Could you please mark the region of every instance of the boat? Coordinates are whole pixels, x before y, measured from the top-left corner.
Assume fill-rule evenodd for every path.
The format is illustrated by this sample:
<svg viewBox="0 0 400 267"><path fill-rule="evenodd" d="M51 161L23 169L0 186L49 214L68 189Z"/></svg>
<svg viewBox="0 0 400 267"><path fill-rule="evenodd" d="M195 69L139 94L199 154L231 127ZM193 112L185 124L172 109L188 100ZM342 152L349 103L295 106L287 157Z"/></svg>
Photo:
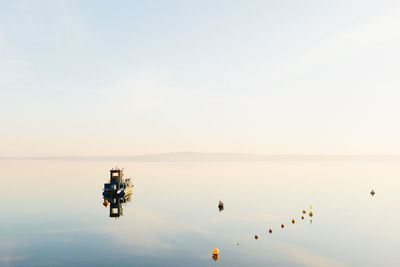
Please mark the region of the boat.
<svg viewBox="0 0 400 267"><path fill-rule="evenodd" d="M104 184L104 188L103 195L105 198L112 197L116 197L123 198L128 196L132 194L133 188L134 186L131 178L124 178L124 171L123 167L121 170L118 166L114 169L114 168L110 170L110 178L107 183Z"/></svg>

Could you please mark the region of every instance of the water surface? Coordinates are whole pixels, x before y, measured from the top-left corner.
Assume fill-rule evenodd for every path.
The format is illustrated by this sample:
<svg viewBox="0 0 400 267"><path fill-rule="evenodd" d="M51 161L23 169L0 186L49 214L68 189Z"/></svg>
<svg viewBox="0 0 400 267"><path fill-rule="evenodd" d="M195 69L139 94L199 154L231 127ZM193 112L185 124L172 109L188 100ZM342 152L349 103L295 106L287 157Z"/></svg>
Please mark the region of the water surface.
<svg viewBox="0 0 400 267"><path fill-rule="evenodd" d="M1 160L0 164L2 172L0 195L3 206L0 224L0 266L106 266L118 264L136 266L400 266L400 256L397 250L400 244L399 188L400 162L321 162L315 161L223 163L219 162L185 163L159 163L74 160ZM123 215L117 219L109 217L109 210L102 205L102 189L111 168L117 164L125 169L126 175L134 177L135 189L130 202L123 206ZM308 216L301 221L301 210L310 208L311 203L314 215L311 224ZM214 247L220 248L220 258L213 262L211 252ZM217 205L219 200L225 201L225 210L219 212ZM372 188L377 192L373 198L369 193ZM253 239L255 234L261 235L258 240ZM273 234L268 233L268 228L273 228ZM292 217L297 221L291 225ZM279 228L283 222L285 229Z"/></svg>

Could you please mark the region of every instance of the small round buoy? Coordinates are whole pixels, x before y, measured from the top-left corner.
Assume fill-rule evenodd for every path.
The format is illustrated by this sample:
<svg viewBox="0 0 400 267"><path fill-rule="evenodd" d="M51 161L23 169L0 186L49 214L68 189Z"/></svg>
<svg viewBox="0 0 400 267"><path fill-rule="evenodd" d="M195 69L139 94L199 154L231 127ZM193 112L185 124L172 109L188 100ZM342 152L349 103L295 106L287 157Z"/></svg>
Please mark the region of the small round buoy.
<svg viewBox="0 0 400 267"><path fill-rule="evenodd" d="M284 224L281 224L281 228L284 228Z"/></svg>
<svg viewBox="0 0 400 267"><path fill-rule="evenodd" d="M212 254L215 255L219 255L219 249L215 247L214 248L212 251Z"/></svg>
<svg viewBox="0 0 400 267"><path fill-rule="evenodd" d="M371 190L370 194L373 196L374 196L375 192L374 190Z"/></svg>
<svg viewBox="0 0 400 267"><path fill-rule="evenodd" d="M104 206L107 207L109 203L106 198L105 201L103 203Z"/></svg>
<svg viewBox="0 0 400 267"><path fill-rule="evenodd" d="M271 234L273 232L271 228L270 227L269 232Z"/></svg>
<svg viewBox="0 0 400 267"><path fill-rule="evenodd" d="M310 219L310 224L312 224L312 219Z"/></svg>
<svg viewBox="0 0 400 267"><path fill-rule="evenodd" d="M292 219L292 224L295 224L295 219Z"/></svg>
<svg viewBox="0 0 400 267"><path fill-rule="evenodd" d="M304 216L301 216L301 219L304 220Z"/></svg>
<svg viewBox="0 0 400 267"><path fill-rule="evenodd" d="M302 210L302 213L305 214L306 214L306 210Z"/></svg>
<svg viewBox="0 0 400 267"><path fill-rule="evenodd" d="M257 240L259 237L259 235L257 234L255 234L254 238Z"/></svg>
<svg viewBox="0 0 400 267"><path fill-rule="evenodd" d="M213 254L212 257L213 260L216 261L218 260L219 256L218 254Z"/></svg>
<svg viewBox="0 0 400 267"><path fill-rule="evenodd" d="M310 218L311 217L313 217L313 212L311 210L309 213Z"/></svg>

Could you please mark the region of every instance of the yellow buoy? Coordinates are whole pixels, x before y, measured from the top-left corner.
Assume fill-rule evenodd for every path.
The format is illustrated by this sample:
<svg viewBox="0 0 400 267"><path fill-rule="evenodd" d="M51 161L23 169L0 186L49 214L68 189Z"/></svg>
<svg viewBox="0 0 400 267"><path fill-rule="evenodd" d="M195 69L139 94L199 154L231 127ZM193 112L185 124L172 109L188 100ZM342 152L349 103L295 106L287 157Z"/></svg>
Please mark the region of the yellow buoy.
<svg viewBox="0 0 400 267"><path fill-rule="evenodd" d="M306 210L302 210L302 213L305 214L306 214Z"/></svg>
<svg viewBox="0 0 400 267"><path fill-rule="evenodd" d="M295 224L295 219L292 219L292 224Z"/></svg>
<svg viewBox="0 0 400 267"><path fill-rule="evenodd" d="M312 205L310 203L310 210L312 210Z"/></svg>
<svg viewBox="0 0 400 267"><path fill-rule="evenodd" d="M313 212L311 210L309 213L310 218L311 217L313 217Z"/></svg>
<svg viewBox="0 0 400 267"><path fill-rule="evenodd" d="M212 254L215 255L219 255L219 249L215 247L212 251Z"/></svg>

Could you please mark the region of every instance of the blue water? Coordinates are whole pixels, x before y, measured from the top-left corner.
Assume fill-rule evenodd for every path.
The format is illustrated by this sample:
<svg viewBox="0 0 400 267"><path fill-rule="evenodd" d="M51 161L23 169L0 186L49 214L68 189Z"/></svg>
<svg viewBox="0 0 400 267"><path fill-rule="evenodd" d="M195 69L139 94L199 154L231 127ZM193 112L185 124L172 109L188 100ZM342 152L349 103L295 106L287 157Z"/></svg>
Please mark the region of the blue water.
<svg viewBox="0 0 400 267"><path fill-rule="evenodd" d="M8 161L2 160L0 164L2 171L1 202L3 206L0 224L0 266L106 266L115 265L150 266L399 266L400 256L397 252L400 242L398 194L400 171L400 162L274 162L240 163L151 163L118 162L128 177L132 175L135 185L134 192L130 202L123 206L123 215L116 219L109 217L109 209L103 206L102 187L108 176L108 170L115 166L116 162L100 161L22 160ZM311 224L308 216L301 221L302 209L310 210L311 203L314 214ZM220 251L219 259L214 261L210 252L216 246ZM219 200L225 201L225 210L219 212L217 205ZM369 193L374 187L376 194L373 198ZM258 240L253 239L255 234L261 235ZM273 228L273 234L268 233L268 228ZM280 228L281 223L285 223L285 229ZM295 224L290 223L292 218L296 220Z"/></svg>

